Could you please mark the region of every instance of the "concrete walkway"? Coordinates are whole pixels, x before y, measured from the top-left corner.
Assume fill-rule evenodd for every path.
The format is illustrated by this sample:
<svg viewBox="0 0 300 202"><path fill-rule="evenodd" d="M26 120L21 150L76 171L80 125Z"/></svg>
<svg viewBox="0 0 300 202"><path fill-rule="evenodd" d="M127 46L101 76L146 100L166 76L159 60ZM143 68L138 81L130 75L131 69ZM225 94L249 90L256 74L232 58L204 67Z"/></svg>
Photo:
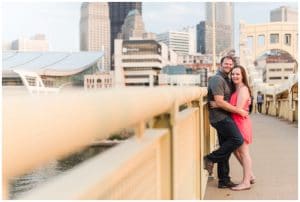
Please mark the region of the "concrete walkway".
<svg viewBox="0 0 300 202"><path fill-rule="evenodd" d="M209 179L204 199L209 200L283 200L298 199L298 153L297 149L298 145L298 126L277 118L269 116L257 114L251 115L253 126L253 131L254 135L253 139L253 143L250 147L250 151L252 156L253 166L254 173L256 177L256 182L250 190L242 191L232 191L229 189L217 189L216 166L214 172L214 179ZM242 178L242 169L235 157L232 155L230 160L232 181L238 183Z"/></svg>

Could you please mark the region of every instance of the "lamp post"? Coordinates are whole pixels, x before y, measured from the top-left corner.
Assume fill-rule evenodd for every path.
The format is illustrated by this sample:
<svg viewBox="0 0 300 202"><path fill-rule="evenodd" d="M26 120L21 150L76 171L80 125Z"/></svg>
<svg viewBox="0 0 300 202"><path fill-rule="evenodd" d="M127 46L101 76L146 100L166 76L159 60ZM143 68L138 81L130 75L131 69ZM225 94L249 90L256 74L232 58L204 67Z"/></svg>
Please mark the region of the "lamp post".
<svg viewBox="0 0 300 202"><path fill-rule="evenodd" d="M216 35L215 26L216 22L215 9L215 2L212 2L212 61L213 59L212 64L212 72L215 73L216 71Z"/></svg>

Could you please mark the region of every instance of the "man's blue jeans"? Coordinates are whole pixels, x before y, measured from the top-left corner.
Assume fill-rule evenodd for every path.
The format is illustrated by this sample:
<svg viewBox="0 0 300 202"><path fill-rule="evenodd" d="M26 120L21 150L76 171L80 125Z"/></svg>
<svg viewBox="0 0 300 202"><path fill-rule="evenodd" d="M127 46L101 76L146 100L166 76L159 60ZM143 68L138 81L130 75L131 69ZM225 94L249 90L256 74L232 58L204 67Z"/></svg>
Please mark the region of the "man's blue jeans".
<svg viewBox="0 0 300 202"><path fill-rule="evenodd" d="M234 122L231 118L232 117L228 117L216 123L211 123L211 124L217 131L218 138L220 147L219 148L208 155L207 156L208 159L215 163L218 163L218 173L219 183L225 183L229 182L230 179L229 174L230 169L229 166L229 160L231 153L243 144L243 138L239 130Z"/></svg>

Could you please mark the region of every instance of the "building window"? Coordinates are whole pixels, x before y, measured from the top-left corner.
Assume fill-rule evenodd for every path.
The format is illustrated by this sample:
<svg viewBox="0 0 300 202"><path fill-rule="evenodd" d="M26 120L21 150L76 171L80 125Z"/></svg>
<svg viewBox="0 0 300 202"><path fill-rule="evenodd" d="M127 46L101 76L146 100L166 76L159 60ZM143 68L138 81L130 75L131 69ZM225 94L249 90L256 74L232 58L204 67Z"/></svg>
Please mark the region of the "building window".
<svg viewBox="0 0 300 202"><path fill-rule="evenodd" d="M282 71L281 68L277 68L273 69L269 69L269 72L277 72Z"/></svg>
<svg viewBox="0 0 300 202"><path fill-rule="evenodd" d="M247 39L247 48L251 51L253 48L253 36L248 36Z"/></svg>
<svg viewBox="0 0 300 202"><path fill-rule="evenodd" d="M271 77L268 79L273 80L278 80L282 78L280 77Z"/></svg>
<svg viewBox="0 0 300 202"><path fill-rule="evenodd" d="M123 55L140 55L155 54L159 54L161 53L161 49L160 44L154 41L145 42L141 40L142 41L124 41L123 44Z"/></svg>
<svg viewBox="0 0 300 202"><path fill-rule="evenodd" d="M290 46L291 46L291 34L285 34L284 37L284 44Z"/></svg>
<svg viewBox="0 0 300 202"><path fill-rule="evenodd" d="M122 62L126 63L130 63L133 62L131 63L136 62L156 62L161 63L162 61L158 59L152 58L153 59L149 58L151 59L123 59Z"/></svg>
<svg viewBox="0 0 300 202"><path fill-rule="evenodd" d="M273 44L279 43L279 34L271 34L270 37L270 43Z"/></svg>
<svg viewBox="0 0 300 202"><path fill-rule="evenodd" d="M132 78L149 78L149 75L127 75L124 77L129 79Z"/></svg>
<svg viewBox="0 0 300 202"><path fill-rule="evenodd" d="M294 71L294 69L292 68L285 68L284 71Z"/></svg>
<svg viewBox="0 0 300 202"><path fill-rule="evenodd" d="M265 44L265 35L259 35L258 38L258 46L264 46Z"/></svg>

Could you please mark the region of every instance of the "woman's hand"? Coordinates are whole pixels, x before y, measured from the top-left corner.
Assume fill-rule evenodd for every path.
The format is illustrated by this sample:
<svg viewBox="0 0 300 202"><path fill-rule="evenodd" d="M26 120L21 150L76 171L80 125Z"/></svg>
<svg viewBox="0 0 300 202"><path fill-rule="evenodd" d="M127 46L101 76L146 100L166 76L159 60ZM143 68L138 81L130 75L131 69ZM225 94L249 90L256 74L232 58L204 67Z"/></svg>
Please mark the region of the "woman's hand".
<svg viewBox="0 0 300 202"><path fill-rule="evenodd" d="M250 99L249 97L248 104L249 105L253 104L252 103L251 97Z"/></svg>

